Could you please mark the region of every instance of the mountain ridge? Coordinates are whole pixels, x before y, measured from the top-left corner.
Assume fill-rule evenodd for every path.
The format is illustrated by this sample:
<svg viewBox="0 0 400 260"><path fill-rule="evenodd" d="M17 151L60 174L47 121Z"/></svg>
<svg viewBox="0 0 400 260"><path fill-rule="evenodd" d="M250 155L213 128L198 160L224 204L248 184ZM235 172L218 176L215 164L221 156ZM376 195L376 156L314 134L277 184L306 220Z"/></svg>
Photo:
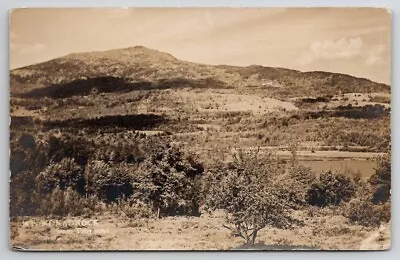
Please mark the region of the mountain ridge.
<svg viewBox="0 0 400 260"><path fill-rule="evenodd" d="M253 87L263 88L272 95L285 96L295 96L301 93L308 95L314 95L360 92L383 92L390 93L390 86L382 83L378 83L364 78L360 78L345 74L320 71L304 72L285 68L269 67L258 65L253 65L245 67L226 65L209 65L180 60L168 53L155 50L142 46L135 46L126 48L101 51L74 53L44 62L10 70L10 93L26 93L34 89L52 86L59 84L67 84L74 81L104 77L120 78L129 83L149 82L157 84L166 80L182 79L192 81L211 79L216 82L222 82L230 87L239 89Z"/></svg>

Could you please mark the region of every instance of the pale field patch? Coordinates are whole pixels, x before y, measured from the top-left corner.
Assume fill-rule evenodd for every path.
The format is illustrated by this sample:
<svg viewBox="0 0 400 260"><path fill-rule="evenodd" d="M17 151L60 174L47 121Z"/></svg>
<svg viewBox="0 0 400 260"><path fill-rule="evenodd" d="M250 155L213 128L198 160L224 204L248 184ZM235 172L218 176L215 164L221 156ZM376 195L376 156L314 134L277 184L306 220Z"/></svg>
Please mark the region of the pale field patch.
<svg viewBox="0 0 400 260"><path fill-rule="evenodd" d="M244 94L230 93L227 91L216 91L207 89L201 92L188 90L184 91L179 91L170 93L178 100L182 100L186 104L190 104L202 112L215 112L219 111L224 112L252 112L256 114L264 114L276 111L283 110L288 111L297 110L293 103L289 102L281 101L277 99Z"/></svg>

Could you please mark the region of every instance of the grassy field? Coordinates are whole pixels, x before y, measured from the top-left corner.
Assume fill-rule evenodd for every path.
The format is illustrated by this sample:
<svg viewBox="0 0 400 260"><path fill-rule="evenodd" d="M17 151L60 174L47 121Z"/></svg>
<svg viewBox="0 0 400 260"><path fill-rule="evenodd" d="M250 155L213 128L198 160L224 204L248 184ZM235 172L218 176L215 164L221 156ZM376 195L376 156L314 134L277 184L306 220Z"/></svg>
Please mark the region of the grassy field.
<svg viewBox="0 0 400 260"><path fill-rule="evenodd" d="M169 217L158 220L146 219L128 219L124 216L102 215L90 218L19 218L11 221L11 245L34 250L144 250L234 250L240 248L243 243L241 238L233 237L228 230L222 227L224 214L216 212L212 215L204 214L200 217ZM304 212L296 212L305 222L305 226L287 230L282 230L274 228L262 230L257 238L258 247L279 250L299 250L303 249L326 250L388 249L390 245L390 223L379 228L379 229L347 224L344 217L327 217L309 216Z"/></svg>

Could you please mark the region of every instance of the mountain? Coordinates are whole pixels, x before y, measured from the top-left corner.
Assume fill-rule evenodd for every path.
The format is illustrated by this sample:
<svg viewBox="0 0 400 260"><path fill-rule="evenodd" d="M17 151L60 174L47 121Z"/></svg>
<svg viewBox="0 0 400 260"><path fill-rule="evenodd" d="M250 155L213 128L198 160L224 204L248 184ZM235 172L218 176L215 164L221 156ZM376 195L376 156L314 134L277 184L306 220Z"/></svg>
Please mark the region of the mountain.
<svg viewBox="0 0 400 260"><path fill-rule="evenodd" d="M304 72L282 68L267 67L254 65L245 67L221 65L208 65L178 60L170 54L139 46L128 48L98 52L76 53L41 63L10 71L11 96L10 100L11 128L16 131L30 131L35 132L57 131L75 134L81 130L94 141L103 140L103 133L124 133L128 130L146 131L149 135L162 133L195 150L205 158L209 155L207 151L215 151L215 145L227 152L233 147L256 147L261 145L277 147L287 147L295 142L301 143L303 149L349 149L353 151L385 151L390 143L390 86L343 74L318 71ZM119 136L114 138L119 141L124 142Z"/></svg>
<svg viewBox="0 0 400 260"><path fill-rule="evenodd" d="M77 95L85 95L95 90L99 92L130 91L135 89L158 88L190 87L197 88L230 88L261 91L265 94L279 98L287 98L301 96L336 95L342 93L351 93L355 92L366 93L373 92L390 93L390 86L365 79L343 74L317 71L313 72L303 72L280 68L257 66L240 67L223 65L207 65L178 60L170 54L140 46L128 48L97 52L76 53L41 63L12 70L10 74L10 89L11 95L20 95L30 97L54 97L59 98Z"/></svg>

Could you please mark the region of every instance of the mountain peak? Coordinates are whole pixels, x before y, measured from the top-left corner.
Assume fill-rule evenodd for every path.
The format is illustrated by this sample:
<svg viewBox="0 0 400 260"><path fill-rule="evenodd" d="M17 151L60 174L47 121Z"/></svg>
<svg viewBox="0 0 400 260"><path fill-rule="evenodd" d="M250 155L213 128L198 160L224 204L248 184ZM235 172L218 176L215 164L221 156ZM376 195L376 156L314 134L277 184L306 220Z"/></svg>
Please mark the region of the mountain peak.
<svg viewBox="0 0 400 260"><path fill-rule="evenodd" d="M101 51L85 52L77 53L73 53L63 57L65 59L86 60L84 61L96 60L100 59L101 60L106 59L111 60L122 61L142 60L143 62L148 61L152 62L161 61L176 61L177 59L169 53L159 51L142 46L132 46L124 48Z"/></svg>
<svg viewBox="0 0 400 260"><path fill-rule="evenodd" d="M133 46L125 48L126 49L130 50L143 51L157 51L153 49L151 49L141 45L136 45L138 46Z"/></svg>
<svg viewBox="0 0 400 260"><path fill-rule="evenodd" d="M127 55L131 57L133 57L140 58L140 57L153 59L168 60L177 60L175 57L168 53L148 48L147 47L138 45L139 46L134 46L121 49L116 49L104 52L103 51L104 54L117 55L117 56L122 55Z"/></svg>

